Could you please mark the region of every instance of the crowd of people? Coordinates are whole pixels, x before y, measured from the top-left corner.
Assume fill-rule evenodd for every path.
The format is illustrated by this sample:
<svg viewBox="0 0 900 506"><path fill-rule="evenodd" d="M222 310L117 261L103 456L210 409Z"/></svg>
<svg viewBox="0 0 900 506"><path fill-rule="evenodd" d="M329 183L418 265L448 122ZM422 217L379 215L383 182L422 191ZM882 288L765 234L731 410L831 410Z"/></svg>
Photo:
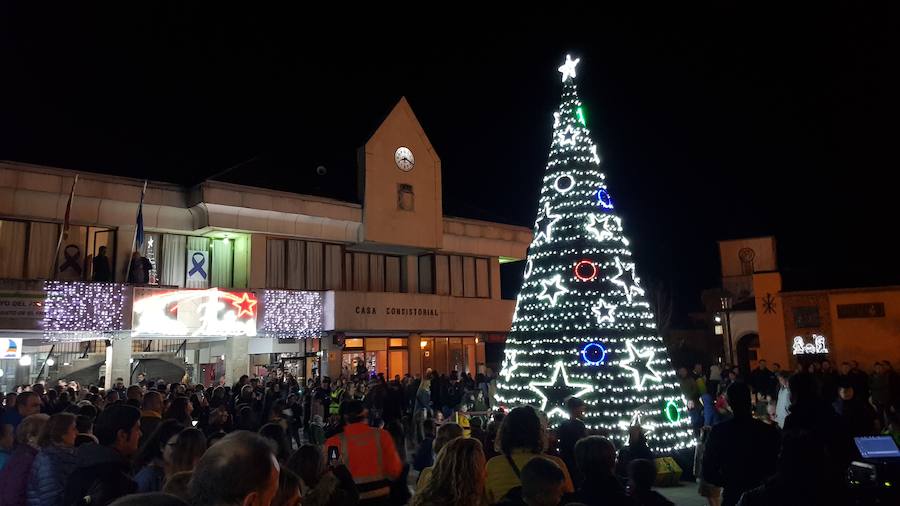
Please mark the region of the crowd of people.
<svg viewBox="0 0 900 506"><path fill-rule="evenodd" d="M583 421L586 405L578 398L568 399L568 420L552 425L543 412L527 406L506 411L493 404L494 375L427 372L424 377L386 377L357 369L339 377L301 381L279 370L260 378L241 377L234 385L205 386L149 381L141 373L130 387L120 377L109 390L65 382L24 386L4 396L0 425L0 505L40 506L157 504L232 505L530 505L672 505L653 489L658 470L642 427L631 427L627 444L617 447L611 434L589 429ZM848 497L843 477L853 453L851 436L886 433L898 438L898 377L889 363L879 362L870 375L851 362L834 371L827 361L806 366L790 374L762 361L747 375L733 367L705 369L702 365L678 370L698 444L693 466L700 492L711 505L806 504Z"/></svg>
<svg viewBox="0 0 900 506"><path fill-rule="evenodd" d="M856 361L843 362L837 371L827 359L800 364L792 371L784 370L775 362L770 370L765 360L760 360L755 368L746 375L735 366L705 368L697 363L691 371L679 367L678 374L698 443L694 464L700 491L710 505L805 504L853 504L853 491L847 488L847 467L858 454L853 443L853 437L888 435L900 446L900 376L888 361L877 361L870 373L863 372Z"/></svg>

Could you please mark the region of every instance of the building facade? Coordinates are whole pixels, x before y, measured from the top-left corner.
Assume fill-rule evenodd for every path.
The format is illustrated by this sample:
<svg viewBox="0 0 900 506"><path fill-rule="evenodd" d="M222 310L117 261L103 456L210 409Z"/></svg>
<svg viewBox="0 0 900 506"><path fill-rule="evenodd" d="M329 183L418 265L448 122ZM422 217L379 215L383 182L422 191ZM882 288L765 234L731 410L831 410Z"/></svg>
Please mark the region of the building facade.
<svg viewBox="0 0 900 506"><path fill-rule="evenodd" d="M868 371L876 361L887 360L896 365L900 359L900 287L883 287L803 291L799 290L785 290L777 264L774 237L719 241L722 270L722 291L710 300L712 320L716 333L722 336L727 361L736 364L745 372L755 368L760 359L778 363L785 369L828 358L834 363L855 360Z"/></svg>
<svg viewBox="0 0 900 506"><path fill-rule="evenodd" d="M60 233L76 172L0 161L0 328L21 353L35 358L29 367L11 358L0 361L6 381L78 375L76 369L112 378L135 374L153 361L177 366L181 360L195 379L210 383L224 375L228 381L280 359L299 376L348 374L360 367L390 376L422 373L426 368L475 373L484 366L484 342L509 329L515 302L500 298L500 263L524 258L532 234L527 228L442 215L441 162L405 99L401 100L359 152L359 203L211 181L190 188L150 181L143 199L143 241L138 253L152 262L145 285L126 284L143 181L90 173L79 173L66 234ZM101 246L106 250L109 276L102 260Z"/></svg>

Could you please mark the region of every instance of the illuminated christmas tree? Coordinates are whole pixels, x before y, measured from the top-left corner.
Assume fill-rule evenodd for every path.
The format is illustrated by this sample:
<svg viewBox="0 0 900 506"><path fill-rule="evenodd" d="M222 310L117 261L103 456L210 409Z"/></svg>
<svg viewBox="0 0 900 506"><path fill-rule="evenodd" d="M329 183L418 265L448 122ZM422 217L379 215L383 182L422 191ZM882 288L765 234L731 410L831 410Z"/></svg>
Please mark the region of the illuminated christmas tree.
<svg viewBox="0 0 900 506"><path fill-rule="evenodd" d="M519 293L497 388L498 401L508 406L530 404L545 411L553 424L568 416L564 406L569 397L578 397L587 404L585 423L589 428L609 430L614 439L626 441L629 427L636 424L644 428L650 447L659 452L668 452L693 445L684 399L662 338L658 335L653 314L637 273L621 218L616 214L614 201L600 169L601 161L586 125L586 117L575 86L576 64L568 54L561 68L563 88L561 103L554 117L554 131L539 200L533 240L528 252L522 287Z"/></svg>

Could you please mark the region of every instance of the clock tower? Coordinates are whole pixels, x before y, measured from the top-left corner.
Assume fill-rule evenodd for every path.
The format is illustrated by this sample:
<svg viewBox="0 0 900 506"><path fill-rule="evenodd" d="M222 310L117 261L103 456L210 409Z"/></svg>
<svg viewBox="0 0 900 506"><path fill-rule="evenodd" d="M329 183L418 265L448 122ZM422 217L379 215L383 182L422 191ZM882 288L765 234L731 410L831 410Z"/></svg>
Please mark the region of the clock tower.
<svg viewBox="0 0 900 506"><path fill-rule="evenodd" d="M434 250L442 247L443 225L441 183L441 163L406 99L401 99L360 151L360 188L362 192L363 220L360 241L368 245L388 244L416 250Z"/></svg>

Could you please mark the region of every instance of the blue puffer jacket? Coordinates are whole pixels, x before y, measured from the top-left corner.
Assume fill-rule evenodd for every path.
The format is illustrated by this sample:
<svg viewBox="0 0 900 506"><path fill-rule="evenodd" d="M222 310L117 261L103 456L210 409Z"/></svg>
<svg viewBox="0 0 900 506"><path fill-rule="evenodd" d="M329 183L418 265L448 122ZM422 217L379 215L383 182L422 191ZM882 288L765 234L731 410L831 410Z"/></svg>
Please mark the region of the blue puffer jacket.
<svg viewBox="0 0 900 506"><path fill-rule="evenodd" d="M75 468L76 462L74 448L66 448L53 445L41 449L32 465L32 472L27 491L27 506L62 506L63 502L66 480Z"/></svg>

